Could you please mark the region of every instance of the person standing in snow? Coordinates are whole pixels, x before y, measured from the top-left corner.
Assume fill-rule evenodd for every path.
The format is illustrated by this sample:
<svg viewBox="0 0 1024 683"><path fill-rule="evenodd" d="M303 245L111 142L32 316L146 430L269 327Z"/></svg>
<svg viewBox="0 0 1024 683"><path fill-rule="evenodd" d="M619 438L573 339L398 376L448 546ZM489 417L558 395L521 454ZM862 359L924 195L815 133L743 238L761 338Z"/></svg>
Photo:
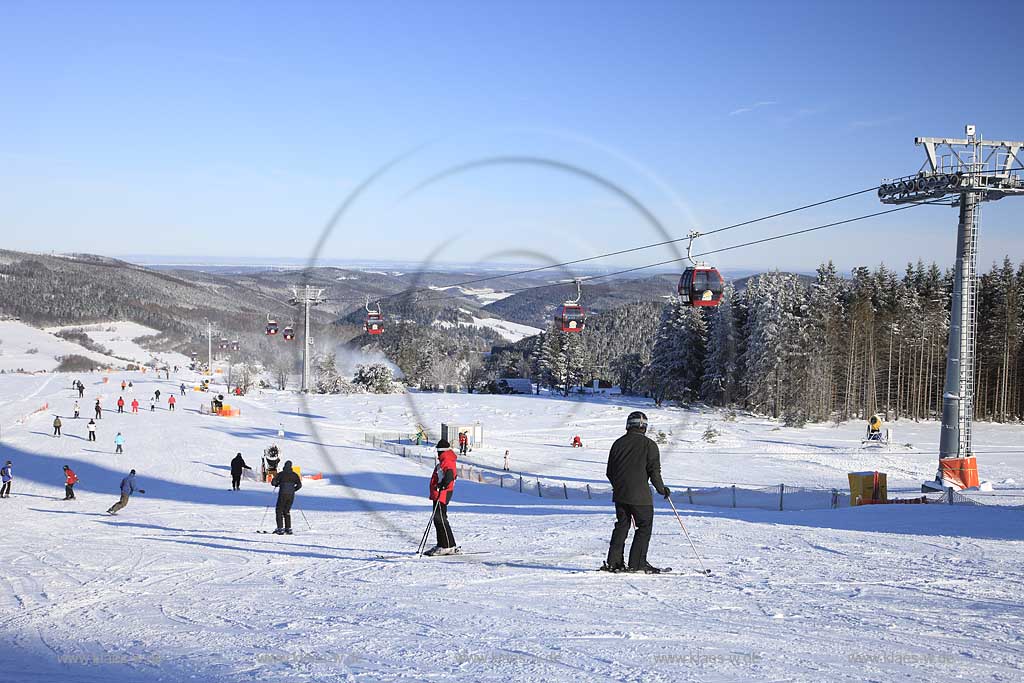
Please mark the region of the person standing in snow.
<svg viewBox="0 0 1024 683"><path fill-rule="evenodd" d="M572 442L572 448L582 448L583 446L581 438L579 435L574 435Z"/></svg>
<svg viewBox="0 0 1024 683"><path fill-rule="evenodd" d="M301 478L292 470L292 461L286 461L282 471L273 478L271 483L273 487L278 488L278 497L275 510L277 527L273 533L279 535L285 534L292 535L290 512L297 492L302 486Z"/></svg>
<svg viewBox="0 0 1024 683"><path fill-rule="evenodd" d="M121 385L122 392L124 392L127 386L127 384L123 379Z"/></svg>
<svg viewBox="0 0 1024 683"><path fill-rule="evenodd" d="M53 436L57 437L61 437L61 432L62 422L59 416L55 416L53 423L54 432Z"/></svg>
<svg viewBox="0 0 1024 683"><path fill-rule="evenodd" d="M464 457L467 453L468 445L468 435L464 432L459 432L458 438L459 448L459 455Z"/></svg>
<svg viewBox="0 0 1024 683"><path fill-rule="evenodd" d="M114 441L115 445L115 454L123 454L123 447L125 440L122 434L118 432L115 437Z"/></svg>
<svg viewBox="0 0 1024 683"><path fill-rule="evenodd" d="M0 470L0 498L9 498L13 480L12 467L12 460L7 460L4 466Z"/></svg>
<svg viewBox="0 0 1024 683"><path fill-rule="evenodd" d="M610 543L606 562L600 569L613 572L626 571L642 571L646 573L660 573L661 570L647 563L647 554L652 531L654 513L653 502L648 482L667 500L672 492L664 485L661 474L660 454L657 444L645 435L648 424L647 416L638 410L628 415L625 435L615 441L610 450L606 471L606 475L613 487L613 499L616 511L616 522ZM631 524L636 526L630 550L628 567L624 562L624 546Z"/></svg>
<svg viewBox="0 0 1024 683"><path fill-rule="evenodd" d="M79 381L78 386L79 399L85 398L84 397L84 393L85 389L84 384Z"/></svg>
<svg viewBox="0 0 1024 683"><path fill-rule="evenodd" d="M78 401L75 401L74 404L73 408L74 414L74 419L78 419L80 414L80 410Z"/></svg>
<svg viewBox="0 0 1024 683"><path fill-rule="evenodd" d="M168 410L174 412L176 404L176 399L173 394L168 397Z"/></svg>
<svg viewBox="0 0 1024 683"><path fill-rule="evenodd" d="M436 445L438 463L435 468L430 481L429 499L434 502L434 512L433 519L437 541L435 546L423 553L428 556L457 554L460 548L456 545L448 519L447 508L451 500L457 475L457 456L446 439L440 439Z"/></svg>
<svg viewBox="0 0 1024 683"><path fill-rule="evenodd" d="M87 425L88 441L96 442L96 422L91 418Z"/></svg>
<svg viewBox="0 0 1024 683"><path fill-rule="evenodd" d="M125 402L123 396L119 396L119 397L116 403L117 407L117 413L124 413L124 408Z"/></svg>
<svg viewBox="0 0 1024 683"><path fill-rule="evenodd" d="M120 499L107 510L108 514L113 515L127 506L131 495L135 493L145 494L145 490L136 487L136 472L133 468L129 474L122 481L120 487Z"/></svg>
<svg viewBox="0 0 1024 683"><path fill-rule="evenodd" d="M154 402L159 402L161 394L161 391L157 388L154 393Z"/></svg>
<svg viewBox="0 0 1024 683"><path fill-rule="evenodd" d="M137 399L133 399L132 403L131 404L132 412L136 414L138 413L139 403Z"/></svg>
<svg viewBox="0 0 1024 683"><path fill-rule="evenodd" d="M510 457L509 450L505 450L504 458L503 471L510 471Z"/></svg>
<svg viewBox="0 0 1024 683"><path fill-rule="evenodd" d="M95 419L102 419L102 408L98 397L95 402L94 410L95 412Z"/></svg>
<svg viewBox="0 0 1024 683"><path fill-rule="evenodd" d="M240 490L240 482L243 469L251 470L252 468L247 465L244 460L240 451L232 460L230 464L231 468L232 484L232 490Z"/></svg>
<svg viewBox="0 0 1024 683"><path fill-rule="evenodd" d="M181 396L185 396L186 390L186 386L183 382L180 385L180 390Z"/></svg>
<svg viewBox="0 0 1024 683"><path fill-rule="evenodd" d="M63 465L63 471L66 478L65 487L65 500L74 500L75 498L73 487L77 483L78 479L76 473L67 465Z"/></svg>
<svg viewBox="0 0 1024 683"><path fill-rule="evenodd" d="M155 406L156 404L155 399L152 399L151 402L151 412L154 412L155 410Z"/></svg>

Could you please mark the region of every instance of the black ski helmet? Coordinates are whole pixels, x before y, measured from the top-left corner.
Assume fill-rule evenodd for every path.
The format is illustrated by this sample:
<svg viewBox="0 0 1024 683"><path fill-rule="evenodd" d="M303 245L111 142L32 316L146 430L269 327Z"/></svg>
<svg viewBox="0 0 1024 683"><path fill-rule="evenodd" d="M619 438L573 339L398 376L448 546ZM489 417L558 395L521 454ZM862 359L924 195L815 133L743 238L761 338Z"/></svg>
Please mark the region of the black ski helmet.
<svg viewBox="0 0 1024 683"><path fill-rule="evenodd" d="M627 430L636 429L640 431L646 431L648 424L648 419L645 413L639 411L635 411L630 413L627 419L626 428Z"/></svg>
<svg viewBox="0 0 1024 683"><path fill-rule="evenodd" d="M450 449L450 444L448 440L441 438L437 443L435 448L439 451L445 451Z"/></svg>

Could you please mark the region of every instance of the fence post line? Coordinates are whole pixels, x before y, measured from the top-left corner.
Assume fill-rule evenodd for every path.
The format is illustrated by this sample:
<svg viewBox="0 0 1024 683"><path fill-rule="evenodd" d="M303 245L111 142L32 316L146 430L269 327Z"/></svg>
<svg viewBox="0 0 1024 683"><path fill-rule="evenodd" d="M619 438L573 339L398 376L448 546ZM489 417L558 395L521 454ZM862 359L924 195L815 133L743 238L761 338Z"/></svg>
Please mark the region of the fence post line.
<svg viewBox="0 0 1024 683"><path fill-rule="evenodd" d="M503 488L504 476L505 475L501 475L499 482L500 482L500 488Z"/></svg>
<svg viewBox="0 0 1024 683"><path fill-rule="evenodd" d="M784 491L785 487L784 483L780 483L779 488L779 510L783 512L784 498Z"/></svg>
<svg viewBox="0 0 1024 683"><path fill-rule="evenodd" d="M689 504L693 505L693 500L692 491L691 487L687 487L687 492Z"/></svg>
<svg viewBox="0 0 1024 683"><path fill-rule="evenodd" d="M569 499L567 490L567 486L565 482L563 482L563 488L565 496L565 499L567 500Z"/></svg>
<svg viewBox="0 0 1024 683"><path fill-rule="evenodd" d="M732 490L732 507L736 509L736 486L734 483L731 488Z"/></svg>
<svg viewBox="0 0 1024 683"><path fill-rule="evenodd" d="M540 481L537 478L537 483L538 497L542 497L542 490Z"/></svg>
<svg viewBox="0 0 1024 683"><path fill-rule="evenodd" d="M590 483L586 484L586 488L588 500L592 499L590 485L588 484Z"/></svg>
<svg viewBox="0 0 1024 683"><path fill-rule="evenodd" d="M522 475L520 475L519 480L519 492L522 493L523 491L523 479Z"/></svg>

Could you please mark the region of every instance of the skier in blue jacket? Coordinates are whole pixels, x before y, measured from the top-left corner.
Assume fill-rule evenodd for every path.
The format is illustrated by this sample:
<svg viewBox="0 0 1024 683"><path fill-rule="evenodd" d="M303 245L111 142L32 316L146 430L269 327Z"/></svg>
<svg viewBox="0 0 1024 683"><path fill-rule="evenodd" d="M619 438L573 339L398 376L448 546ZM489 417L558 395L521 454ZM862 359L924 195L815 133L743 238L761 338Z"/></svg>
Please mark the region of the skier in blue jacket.
<svg viewBox="0 0 1024 683"><path fill-rule="evenodd" d="M144 494L146 490L136 487L135 472L133 468L129 474L121 481L120 490L121 493L119 501L106 511L113 515L128 505L130 496L135 493Z"/></svg>

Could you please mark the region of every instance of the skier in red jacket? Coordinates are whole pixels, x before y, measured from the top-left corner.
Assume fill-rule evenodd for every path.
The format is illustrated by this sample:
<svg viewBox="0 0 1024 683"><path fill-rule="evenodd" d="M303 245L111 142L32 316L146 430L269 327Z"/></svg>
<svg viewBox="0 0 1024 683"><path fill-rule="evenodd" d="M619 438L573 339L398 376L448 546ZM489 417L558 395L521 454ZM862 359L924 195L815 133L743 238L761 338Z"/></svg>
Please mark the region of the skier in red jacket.
<svg viewBox="0 0 1024 683"><path fill-rule="evenodd" d="M578 448L576 447L582 448L583 446L581 438L579 435L575 435L572 441L572 448Z"/></svg>
<svg viewBox="0 0 1024 683"><path fill-rule="evenodd" d="M459 446L459 455L466 455L468 448L468 437L466 432L459 432L458 440Z"/></svg>
<svg viewBox="0 0 1024 683"><path fill-rule="evenodd" d="M438 461L430 481L429 498L435 503L433 520L436 532L437 544L423 554L430 556L439 555L452 555L460 552L460 547L456 545L447 514L447 507L451 500L457 475L457 457L447 440L442 439L436 444Z"/></svg>
<svg viewBox="0 0 1024 683"><path fill-rule="evenodd" d="M116 403L117 407L117 412L119 413L123 413L124 411L124 407L125 403L123 397L119 397Z"/></svg>
<svg viewBox="0 0 1024 683"><path fill-rule="evenodd" d="M133 399L133 400L131 404L132 412L134 413L138 413L139 403L137 399Z"/></svg>
<svg viewBox="0 0 1024 683"><path fill-rule="evenodd" d="M65 489L66 495L64 500L74 500L75 498L73 487L78 482L78 478L76 474L69 466L65 465L63 469L66 479Z"/></svg>

